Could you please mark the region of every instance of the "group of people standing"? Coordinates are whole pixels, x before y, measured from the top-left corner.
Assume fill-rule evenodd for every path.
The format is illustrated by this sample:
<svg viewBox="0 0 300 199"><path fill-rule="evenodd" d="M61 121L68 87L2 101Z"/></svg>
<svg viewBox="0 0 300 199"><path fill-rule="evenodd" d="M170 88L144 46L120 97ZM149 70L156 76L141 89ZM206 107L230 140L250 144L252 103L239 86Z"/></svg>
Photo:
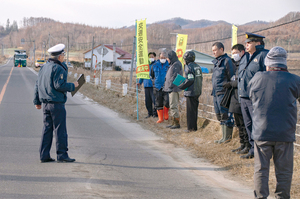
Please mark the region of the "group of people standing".
<svg viewBox="0 0 300 199"><path fill-rule="evenodd" d="M234 115L235 123L239 130L240 146L232 151L242 155L241 158L246 159L254 158L254 194L255 198L267 198L269 195L269 190L268 183L269 179L270 159L273 157L276 179L276 187L275 194L276 198L290 198L290 193L293 170L293 143L295 140L295 135L297 119L297 100L300 96L300 77L296 75L289 73L287 69L287 52L281 47L274 47L270 51L265 49L263 40L264 36L246 32L246 48L241 44L234 45L231 50L232 55L232 59L225 53L223 44L219 42L213 43L212 50L215 56L213 73L212 77L214 105L216 115L222 126L223 138L214 142L219 143L227 143L232 137L232 127L233 125L232 114Z"/></svg>
<svg viewBox="0 0 300 199"><path fill-rule="evenodd" d="M175 52L173 50L169 51L162 51L159 55L159 59L156 60L156 55L153 51L149 53L150 73L150 80L140 79L138 85L139 86L144 82L145 92L145 102L148 113L147 118L152 117L158 117L157 123L161 123L165 120L169 120L169 111L172 123L165 127L173 129L180 128L180 120L179 107L180 93L183 89L185 98L186 96L187 118L187 132L196 131L197 129L198 108L199 100L202 90L202 74L201 67L195 63L195 54L191 51L186 52L183 57L184 61L184 69ZM184 82L177 86L173 83L178 74L182 76L184 72L186 78ZM148 91L147 85L151 85L152 85L151 90L153 91ZM151 108L153 103L156 108ZM151 82L149 84L145 82Z"/></svg>

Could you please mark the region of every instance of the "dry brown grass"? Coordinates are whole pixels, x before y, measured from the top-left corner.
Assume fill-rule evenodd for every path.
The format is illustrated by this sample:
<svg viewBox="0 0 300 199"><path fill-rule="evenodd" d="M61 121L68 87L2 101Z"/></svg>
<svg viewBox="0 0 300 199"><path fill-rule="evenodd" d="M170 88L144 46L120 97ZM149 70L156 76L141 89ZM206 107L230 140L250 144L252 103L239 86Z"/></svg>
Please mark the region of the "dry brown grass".
<svg viewBox="0 0 300 199"><path fill-rule="evenodd" d="M144 99L139 99L139 113L140 120L138 122L145 128L151 130L177 146L185 148L189 150L197 157L205 158L214 164L218 165L222 168L219 170L225 170L229 172L227 176L228 178L239 181L253 188L253 183L254 163L253 159L249 160L240 159L239 155L231 152L231 149L237 148L239 145L238 132L236 128L234 131L232 141L226 144L214 144L214 140L221 138L220 124L204 119L198 117L198 131L190 133L185 133L186 125L185 107L181 105L181 129L174 130L166 129L165 126L170 123L170 121L166 121L160 124L156 124L156 118L143 119L147 114L144 102ZM86 84L81 88L80 92L95 101L120 113L121 116L127 119L136 121L137 117L136 110L136 97L133 95L122 96L121 93L108 90L106 90L102 87L91 86L91 84ZM300 158L299 151L295 150L294 171L291 194L292 194L292 198L300 198ZM271 163L270 180L270 193L274 192L275 188L275 182L274 167ZM202 101L211 101L210 98L202 96ZM106 79L117 75L115 72L111 72L115 75L106 75ZM203 84L207 85L203 88L209 88L209 82L208 80ZM81 69L76 73L86 73L86 70ZM70 80L74 81L71 75ZM121 82L120 79L115 82Z"/></svg>

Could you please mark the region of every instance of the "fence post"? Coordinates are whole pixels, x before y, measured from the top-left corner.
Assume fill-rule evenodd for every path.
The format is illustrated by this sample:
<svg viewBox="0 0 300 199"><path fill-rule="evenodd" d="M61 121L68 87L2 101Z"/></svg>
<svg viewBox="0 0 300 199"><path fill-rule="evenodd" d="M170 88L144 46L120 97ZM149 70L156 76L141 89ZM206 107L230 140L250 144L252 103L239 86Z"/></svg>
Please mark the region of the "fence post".
<svg viewBox="0 0 300 199"><path fill-rule="evenodd" d="M111 88L111 80L106 80L106 88L107 90Z"/></svg>
<svg viewBox="0 0 300 199"><path fill-rule="evenodd" d="M95 78L95 85L98 85L99 83L99 78Z"/></svg>
<svg viewBox="0 0 300 199"><path fill-rule="evenodd" d="M129 84L123 84L123 96L127 95L128 85Z"/></svg>
<svg viewBox="0 0 300 199"><path fill-rule="evenodd" d="M89 75L87 76L86 77L86 82L90 82L90 75Z"/></svg>

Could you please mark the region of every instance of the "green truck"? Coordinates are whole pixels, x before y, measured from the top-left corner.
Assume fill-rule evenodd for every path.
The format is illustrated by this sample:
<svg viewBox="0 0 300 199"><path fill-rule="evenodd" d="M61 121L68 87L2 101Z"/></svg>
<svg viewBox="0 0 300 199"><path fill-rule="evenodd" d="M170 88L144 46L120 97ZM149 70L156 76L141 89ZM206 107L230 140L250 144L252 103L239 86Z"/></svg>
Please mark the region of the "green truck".
<svg viewBox="0 0 300 199"><path fill-rule="evenodd" d="M27 65L27 58L28 56L26 54L26 50L15 50L14 53L15 51L14 58L14 66L17 67L26 67Z"/></svg>

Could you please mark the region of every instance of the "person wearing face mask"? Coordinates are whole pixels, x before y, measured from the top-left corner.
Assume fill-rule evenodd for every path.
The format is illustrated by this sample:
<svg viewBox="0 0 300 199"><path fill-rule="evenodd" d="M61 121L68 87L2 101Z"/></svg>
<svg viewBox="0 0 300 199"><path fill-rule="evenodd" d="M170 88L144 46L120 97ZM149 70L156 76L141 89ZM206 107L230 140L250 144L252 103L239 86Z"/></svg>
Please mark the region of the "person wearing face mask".
<svg viewBox="0 0 300 199"><path fill-rule="evenodd" d="M238 76L238 90L239 100L241 104L241 108L245 126L248 134L249 142L251 146L248 154L241 156L241 158L245 159L249 159L254 158L254 141L252 137L252 124L253 106L251 101L249 97L249 91L247 87L250 81L257 72L266 70L266 65L265 67L264 61L266 56L269 51L264 48L264 42L263 40L264 36L246 32L246 50L249 54L249 59L245 56L241 59L239 67Z"/></svg>
<svg viewBox="0 0 300 199"><path fill-rule="evenodd" d="M179 95L181 91L177 86L173 84L173 82L178 74L183 75L183 68L181 63L178 59L178 57L175 52L171 50L171 51L168 52L168 57L167 59L170 64L170 66L167 72L164 87L164 91L168 93L169 93L170 103L170 115L171 113L173 123L170 125L166 127L172 129L180 128L179 113L178 107L179 103Z"/></svg>
<svg viewBox="0 0 300 199"><path fill-rule="evenodd" d="M250 146L248 138L248 135L245 127L241 110L241 106L238 99L238 83L237 79L239 66L241 58L245 56L246 56L247 60L249 56L249 52L245 52L245 47L241 44L236 44L231 48L232 52L232 55L233 59L232 60L236 67L236 72L230 82L223 83L223 87L230 89L232 89L231 95L230 99L229 112L233 113L236 125L239 130L240 143L241 145L237 148L232 150L232 152L236 152L238 154L246 154L249 152Z"/></svg>
<svg viewBox="0 0 300 199"><path fill-rule="evenodd" d="M162 51L159 56L159 60L156 61L151 67L150 74L150 78L153 82L154 87L153 91L155 98L155 107L157 111L158 117L159 118L157 122L158 123L160 123L164 121L164 120L168 120L169 116L168 111L169 113L169 96L167 92L163 91L163 87L165 80L166 74L169 67L169 64L166 59L167 53L166 51Z"/></svg>
<svg viewBox="0 0 300 199"><path fill-rule="evenodd" d="M150 117L157 117L157 115L155 107L154 108L153 107L153 103L155 105L155 99L153 93L153 84L151 79L143 79L141 78L137 84L139 86L142 84L144 84L145 98L145 102L146 108L148 112L146 119ZM150 72L153 65L156 61L156 54L155 52L151 52L148 54L149 60L149 64Z"/></svg>

